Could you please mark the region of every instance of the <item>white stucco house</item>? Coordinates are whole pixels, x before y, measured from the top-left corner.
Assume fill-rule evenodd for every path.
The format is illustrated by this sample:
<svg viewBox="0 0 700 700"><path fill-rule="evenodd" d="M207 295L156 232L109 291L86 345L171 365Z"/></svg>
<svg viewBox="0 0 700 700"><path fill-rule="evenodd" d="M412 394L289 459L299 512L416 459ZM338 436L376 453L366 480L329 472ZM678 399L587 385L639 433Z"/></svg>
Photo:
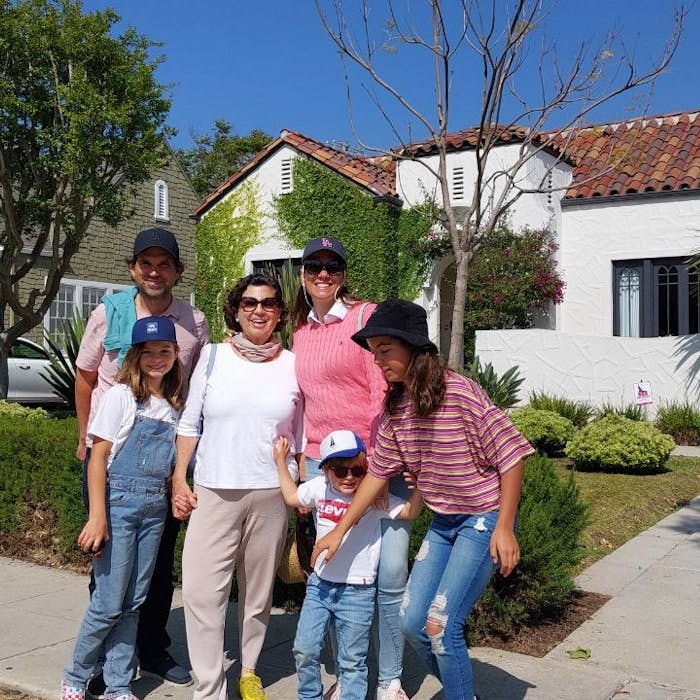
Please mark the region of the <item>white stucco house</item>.
<svg viewBox="0 0 700 700"><path fill-rule="evenodd" d="M521 397L536 389L591 402L629 403L635 400L640 382L651 392L651 413L662 400L696 398L695 368L700 366L700 277L687 266L688 257L700 249L700 113L692 112L589 127L564 143L560 138L531 159L518 177L524 189L540 189L540 193L523 195L509 212L512 226L549 227L557 237L561 275L566 283L564 302L539 321L537 329L478 332L477 353L483 362L491 362L499 373L517 364L526 379ZM406 207L417 205L428 193L440 199L435 180L419 161L366 158L349 154L294 132L286 131L204 200L194 215L200 217L251 178L256 181L267 216L263 241L245 255L246 268L250 271L262 263L300 256L300 250L291 249L276 229L271 207L273 197L291 189L291 164L294 157L310 157L354 183L369 196ZM453 271L447 259L436 265L418 300L428 309L431 336L444 349L449 335ZM448 168L453 206L469 201L475 173L474 128L449 135ZM522 129L504 130L492 167L509 166L522 146ZM429 164L438 157L431 142L411 145L420 160Z"/></svg>

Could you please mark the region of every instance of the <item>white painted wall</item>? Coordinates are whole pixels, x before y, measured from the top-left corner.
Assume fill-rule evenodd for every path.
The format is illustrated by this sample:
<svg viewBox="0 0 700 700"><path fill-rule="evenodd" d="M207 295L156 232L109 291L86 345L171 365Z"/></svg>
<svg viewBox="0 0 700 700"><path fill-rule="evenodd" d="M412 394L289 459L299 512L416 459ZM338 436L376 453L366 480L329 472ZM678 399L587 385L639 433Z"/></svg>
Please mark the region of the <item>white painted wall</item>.
<svg viewBox="0 0 700 700"><path fill-rule="evenodd" d="M520 391L520 402L525 404L531 391L541 391L599 405L608 402L618 405L632 403L634 399L634 384L642 380L650 381L654 403L648 407L648 416L652 420L659 405L665 401L697 401L700 396L698 376L700 368L700 336L690 336L655 338L627 338L580 335L537 329L502 331L481 331L477 333L476 352L483 364L490 362L499 375L516 364L525 380Z"/></svg>
<svg viewBox="0 0 700 700"><path fill-rule="evenodd" d="M244 180L231 190L222 201L229 197L245 182L251 183L257 188L260 207L264 214L262 239L260 243L249 250L245 256L244 268L246 272L251 272L253 261L274 259L301 256L301 250L294 248L290 248L289 243L279 234L272 204L275 198L281 194L281 184L282 162L288 158L297 156L297 152L284 144L256 169L254 173Z"/></svg>
<svg viewBox="0 0 700 700"><path fill-rule="evenodd" d="M556 224L558 205L557 201L561 196L561 190L570 181L571 167L560 163L553 171L552 182L555 192L551 197L546 194L523 194L511 209L510 218L511 224L517 229L524 226L537 227ZM400 161L397 166L397 191L407 209L433 197L437 203L442 203L442 196L436 178L425 165L437 172L438 156L429 156L421 160L426 165L413 161ZM464 167L465 196L463 200L452 200L453 206L467 206L470 202L477 174L474 151L450 152L447 157L447 166L450 177L454 167ZM526 189L538 189L548 168L553 164L553 158L544 152L529 160L520 173L519 184ZM517 144L498 147L489 158L487 176L511 166L518 155L520 148Z"/></svg>
<svg viewBox="0 0 700 700"><path fill-rule="evenodd" d="M613 262L631 259L683 256L691 255L700 248L700 195L679 194L663 198L638 198L605 203L587 199L587 203L563 207L560 246L561 271L567 284L563 302L560 306L558 329L566 333L611 336L613 331Z"/></svg>

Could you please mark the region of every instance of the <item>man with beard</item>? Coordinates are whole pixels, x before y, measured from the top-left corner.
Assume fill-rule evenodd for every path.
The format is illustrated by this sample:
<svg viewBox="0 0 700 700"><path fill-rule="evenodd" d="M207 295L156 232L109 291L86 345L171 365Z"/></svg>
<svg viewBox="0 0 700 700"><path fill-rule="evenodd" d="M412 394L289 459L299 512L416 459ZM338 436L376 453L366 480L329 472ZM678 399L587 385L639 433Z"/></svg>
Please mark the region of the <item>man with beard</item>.
<svg viewBox="0 0 700 700"><path fill-rule="evenodd" d="M184 270L176 239L170 231L162 228L150 228L140 232L135 239L132 258L126 262L135 286L118 293L104 296L89 318L76 361L75 400L79 431L79 440L76 456L83 461L83 490L87 506L86 471L90 451L89 428L101 396L114 384L122 361L130 346L132 326L139 317L166 316L174 322L184 376L189 378L203 346L208 342L209 334L207 323L203 313L189 304L174 297L172 293ZM177 685L189 685L192 681L189 672L172 658L167 650L171 641L165 629L173 597L172 573L176 540L180 524L169 511L147 598L140 609L137 644L141 673L152 674ZM93 697L99 697L104 691L103 677L99 673L89 682L88 691Z"/></svg>

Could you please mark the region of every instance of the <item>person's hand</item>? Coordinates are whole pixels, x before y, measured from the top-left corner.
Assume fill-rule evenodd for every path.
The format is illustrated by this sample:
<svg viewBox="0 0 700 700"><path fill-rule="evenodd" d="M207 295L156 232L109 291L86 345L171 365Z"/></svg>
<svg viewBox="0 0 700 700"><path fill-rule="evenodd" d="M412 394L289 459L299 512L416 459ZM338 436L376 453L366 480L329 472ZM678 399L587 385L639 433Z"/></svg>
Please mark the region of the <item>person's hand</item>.
<svg viewBox="0 0 700 700"><path fill-rule="evenodd" d="M518 563L520 558L520 553L518 541L512 529L505 527L500 528L497 524L492 535L490 543L490 553L494 564L498 564L500 559L500 573L504 576L508 576L513 570Z"/></svg>
<svg viewBox="0 0 700 700"><path fill-rule="evenodd" d="M342 536L336 527L316 542L311 557L311 565L314 566L318 557L325 551L327 552L324 561L326 562L330 561L342 543Z"/></svg>
<svg viewBox="0 0 700 700"><path fill-rule="evenodd" d="M103 547L105 542L109 539L109 533L106 519L103 518L99 519L89 518L78 537L77 542L78 546L86 553L96 553Z"/></svg>
<svg viewBox="0 0 700 700"><path fill-rule="evenodd" d="M290 450L289 444L289 440L285 437L281 435L273 446L273 454L276 462L279 461L285 462Z"/></svg>
<svg viewBox="0 0 700 700"><path fill-rule="evenodd" d="M409 490L415 490L417 487L417 478L411 471L405 470L403 473L404 480Z"/></svg>
<svg viewBox="0 0 700 700"><path fill-rule="evenodd" d="M86 455L87 451L86 441L83 437L78 443L75 454L77 459L82 462L85 460Z"/></svg>
<svg viewBox="0 0 700 700"><path fill-rule="evenodd" d="M179 520L185 520L189 518L192 512L198 506L198 499L197 494L192 491L184 479L179 481L173 481L171 487L171 496L172 512L174 517Z"/></svg>

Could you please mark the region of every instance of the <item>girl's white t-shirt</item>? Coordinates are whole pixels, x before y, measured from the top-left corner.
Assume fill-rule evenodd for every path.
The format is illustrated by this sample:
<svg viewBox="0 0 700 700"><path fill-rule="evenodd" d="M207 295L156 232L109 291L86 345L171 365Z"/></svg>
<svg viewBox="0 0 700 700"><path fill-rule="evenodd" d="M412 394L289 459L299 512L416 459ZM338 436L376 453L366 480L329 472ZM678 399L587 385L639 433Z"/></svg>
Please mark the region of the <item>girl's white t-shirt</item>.
<svg viewBox="0 0 700 700"><path fill-rule="evenodd" d="M131 390L126 384L115 384L101 397L97 411L89 428L88 433L92 439L97 438L112 442L112 446L108 460L107 469L111 464L114 457L126 440L134 424L137 411L137 403ZM177 423L178 413L165 399L151 396L143 405L142 416L173 424Z"/></svg>

